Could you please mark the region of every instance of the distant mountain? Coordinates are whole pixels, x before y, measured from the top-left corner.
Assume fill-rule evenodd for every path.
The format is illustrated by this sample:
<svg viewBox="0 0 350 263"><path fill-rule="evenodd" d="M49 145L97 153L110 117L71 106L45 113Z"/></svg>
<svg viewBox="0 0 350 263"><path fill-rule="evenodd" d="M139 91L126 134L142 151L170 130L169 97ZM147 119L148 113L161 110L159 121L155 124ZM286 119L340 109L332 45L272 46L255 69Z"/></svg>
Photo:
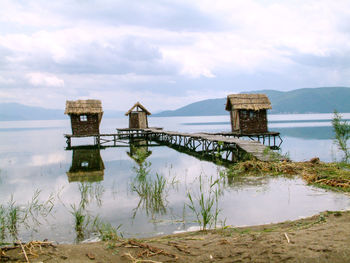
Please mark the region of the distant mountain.
<svg viewBox="0 0 350 263"><path fill-rule="evenodd" d="M0 106L0 121L24 120L44 120L63 119L65 118L63 110L48 109L37 107L28 106L16 103L2 103Z"/></svg>
<svg viewBox="0 0 350 263"><path fill-rule="evenodd" d="M335 109L339 112L350 112L350 88L344 87L325 87L323 88L308 88L300 89L284 92L273 90L261 90L248 93L264 93L270 98L272 105L272 110L268 111L271 113L332 113ZM0 121L25 120L54 120L65 119L68 117L64 114L64 110L48 109L37 107L28 106L16 103L2 103L0 106ZM225 110L226 98L218 98L199 101L171 111L165 111L151 115L156 117L169 116L206 116L225 115L229 114ZM103 118L109 118L122 117L125 112L117 111L105 110Z"/></svg>
<svg viewBox="0 0 350 263"><path fill-rule="evenodd" d="M251 93L265 93L270 99L272 106L272 110L268 111L271 113L332 113L335 109L339 112L350 112L350 88L344 87L324 87L320 88L308 88L300 89L284 92L273 90L263 90L248 92ZM157 114L151 115L157 117L174 116L206 116L225 115L229 114L225 110L226 98L222 98L220 99L210 99L196 102L172 111L164 111Z"/></svg>
<svg viewBox="0 0 350 263"><path fill-rule="evenodd" d="M2 103L0 106L0 121L4 121L27 120L57 120L69 118L64 114L64 110L49 109L38 107L28 106L16 103ZM108 110L104 112L104 118L108 118L121 117L125 112Z"/></svg>
<svg viewBox="0 0 350 263"><path fill-rule="evenodd" d="M223 99L212 99L204 100L189 104L176 110L170 110L161 112L156 114L152 114L152 116L160 117L165 116L205 116L224 115L228 113L225 110L226 98L221 98Z"/></svg>

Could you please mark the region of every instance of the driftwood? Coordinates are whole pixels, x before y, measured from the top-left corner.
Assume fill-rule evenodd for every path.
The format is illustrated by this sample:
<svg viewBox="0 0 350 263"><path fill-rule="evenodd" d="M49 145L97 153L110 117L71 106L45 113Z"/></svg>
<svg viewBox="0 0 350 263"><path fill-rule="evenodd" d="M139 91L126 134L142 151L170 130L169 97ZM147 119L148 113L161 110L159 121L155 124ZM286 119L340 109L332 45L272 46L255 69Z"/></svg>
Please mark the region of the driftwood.
<svg viewBox="0 0 350 263"><path fill-rule="evenodd" d="M177 256L173 254L171 254L167 252L162 249L157 248L144 243L139 242L135 240L130 240L128 241L123 243L119 246L130 247L137 247L145 249L145 250L138 254L138 257L146 256L147 257L158 255L162 255L177 259Z"/></svg>
<svg viewBox="0 0 350 263"><path fill-rule="evenodd" d="M286 238L288 243L290 243L290 240L287 234L288 233L284 233L284 235Z"/></svg>
<svg viewBox="0 0 350 263"><path fill-rule="evenodd" d="M20 241L18 241L12 246L8 246L0 248L0 259L9 259L5 252L11 250L15 249L20 248L26 260L26 262L30 262L28 256L29 255L31 255L37 257L38 255L35 249L39 248L41 252L43 246L44 247L57 247L52 242L46 241L33 241L26 243L24 243Z"/></svg>
<svg viewBox="0 0 350 263"><path fill-rule="evenodd" d="M23 245L20 241L19 243L23 253L26 260L26 262L30 263L29 259L28 258L27 254Z"/></svg>
<svg viewBox="0 0 350 263"><path fill-rule="evenodd" d="M129 253L127 253L123 254L124 257L128 257L132 262L133 263L147 263L145 262L154 263L163 263L158 261L148 260L138 259L134 257Z"/></svg>

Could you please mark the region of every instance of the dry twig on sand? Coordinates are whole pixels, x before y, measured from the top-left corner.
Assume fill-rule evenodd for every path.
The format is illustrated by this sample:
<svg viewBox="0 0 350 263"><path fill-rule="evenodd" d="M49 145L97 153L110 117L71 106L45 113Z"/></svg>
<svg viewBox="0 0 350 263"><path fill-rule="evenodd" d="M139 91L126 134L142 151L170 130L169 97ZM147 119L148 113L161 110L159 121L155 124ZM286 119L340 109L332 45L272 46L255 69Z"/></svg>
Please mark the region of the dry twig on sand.
<svg viewBox="0 0 350 263"><path fill-rule="evenodd" d="M177 256L173 254L171 254L161 249L151 246L147 244L142 243L135 240L130 240L126 242L125 242L122 244L123 246L130 245L133 247L137 247L145 249L145 250L138 254L139 257L145 256L148 257L160 254L171 257L177 259Z"/></svg>
<svg viewBox="0 0 350 263"><path fill-rule="evenodd" d="M21 241L17 242L20 244L22 251L26 260L26 262L30 263L29 259L28 258L27 254L23 245Z"/></svg>
<svg viewBox="0 0 350 263"><path fill-rule="evenodd" d="M145 262L154 263L162 263L162 262L150 260L138 259L134 257L129 253L126 253L122 256L128 257L132 262L133 263L147 263Z"/></svg>
<svg viewBox="0 0 350 263"><path fill-rule="evenodd" d="M286 238L288 243L290 243L290 240L287 234L288 233L284 233L284 235Z"/></svg>

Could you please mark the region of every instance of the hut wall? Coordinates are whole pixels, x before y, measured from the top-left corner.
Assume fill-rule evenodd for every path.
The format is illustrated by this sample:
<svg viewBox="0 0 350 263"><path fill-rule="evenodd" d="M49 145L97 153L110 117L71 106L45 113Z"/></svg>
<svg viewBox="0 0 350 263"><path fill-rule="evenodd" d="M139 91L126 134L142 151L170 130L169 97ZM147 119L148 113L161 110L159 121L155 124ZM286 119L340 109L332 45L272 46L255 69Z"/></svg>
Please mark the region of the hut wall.
<svg viewBox="0 0 350 263"><path fill-rule="evenodd" d="M148 128L148 124L146 112L131 112L129 115L129 128Z"/></svg>
<svg viewBox="0 0 350 263"><path fill-rule="evenodd" d="M266 110L255 111L251 110L240 110L239 112L240 132L244 134L251 133L263 133L268 131L267 126L267 119Z"/></svg>
<svg viewBox="0 0 350 263"><path fill-rule="evenodd" d="M71 114L70 116L71 120L72 134L75 135L88 135L99 134L99 118L98 114L82 114L80 115L76 114ZM80 118L81 115L83 115L87 116L87 120L85 121L81 121Z"/></svg>

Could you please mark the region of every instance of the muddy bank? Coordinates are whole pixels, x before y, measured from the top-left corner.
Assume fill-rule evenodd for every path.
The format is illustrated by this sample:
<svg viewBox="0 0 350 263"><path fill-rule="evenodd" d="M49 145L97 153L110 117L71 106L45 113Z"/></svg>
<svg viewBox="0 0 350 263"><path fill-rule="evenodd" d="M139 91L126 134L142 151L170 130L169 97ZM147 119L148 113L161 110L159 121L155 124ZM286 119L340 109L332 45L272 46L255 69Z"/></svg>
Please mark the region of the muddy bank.
<svg viewBox="0 0 350 263"><path fill-rule="evenodd" d="M29 262L348 262L350 255L350 211L345 212L327 212L308 218L299 220L267 225L239 228L229 228L204 232L200 231L145 239L130 240L122 239L96 243L69 245L53 245L46 243L34 243L9 249L2 249L0 262L27 262L22 250L25 249Z"/></svg>

